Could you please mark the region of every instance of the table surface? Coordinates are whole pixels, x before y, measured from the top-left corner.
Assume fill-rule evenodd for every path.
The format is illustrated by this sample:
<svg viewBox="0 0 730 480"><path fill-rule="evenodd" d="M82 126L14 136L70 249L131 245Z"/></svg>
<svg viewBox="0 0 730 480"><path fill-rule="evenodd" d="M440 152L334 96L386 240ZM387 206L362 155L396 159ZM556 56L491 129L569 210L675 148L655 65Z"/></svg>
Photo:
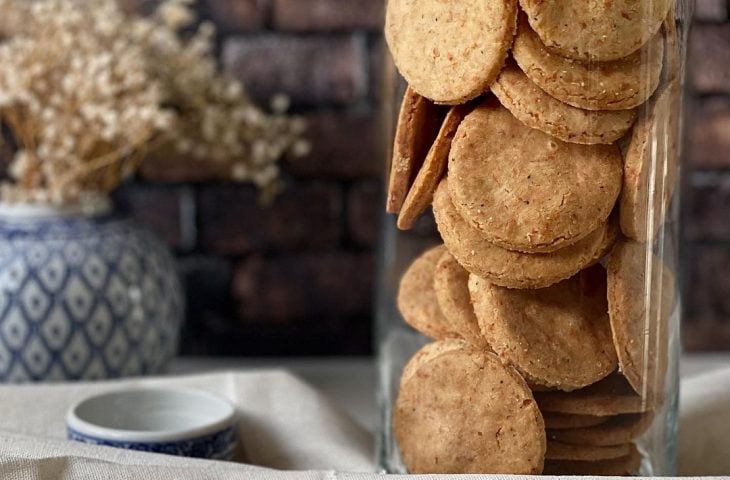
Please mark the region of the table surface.
<svg viewBox="0 0 730 480"><path fill-rule="evenodd" d="M181 357L174 361L168 373L174 375L206 373L216 371L275 369L282 369L290 371L319 390L346 411L361 425L373 433L377 420L377 411L375 403L376 370L373 359L369 357L339 358L275 358L269 359L247 358L225 358ZM680 365L680 376L686 377L730 366L730 352L725 353L698 353L686 354L682 357Z"/></svg>

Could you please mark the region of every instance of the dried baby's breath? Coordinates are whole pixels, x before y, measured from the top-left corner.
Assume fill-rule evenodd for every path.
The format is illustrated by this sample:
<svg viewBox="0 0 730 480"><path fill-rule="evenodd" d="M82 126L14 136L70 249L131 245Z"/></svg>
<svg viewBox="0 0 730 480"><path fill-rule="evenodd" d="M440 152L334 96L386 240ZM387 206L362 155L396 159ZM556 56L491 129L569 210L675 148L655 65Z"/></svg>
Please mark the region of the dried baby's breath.
<svg viewBox="0 0 730 480"><path fill-rule="evenodd" d="M302 120L285 115L289 99L279 95L272 100L274 115L265 114L249 100L240 82L221 73L213 54L214 27L205 21L188 37L179 32L197 21L190 0L170 0L161 4L153 16L145 18L125 14L113 0L0 0L0 11L17 21L0 27L9 38L0 45L0 117L18 148L9 171L13 181L2 188L2 199L69 202L85 191L109 191L136 168L143 155L155 146L202 161L214 161L228 166L232 180L254 183L270 194L278 185L279 170L276 163L284 154L305 155L310 147L302 136L305 127Z"/></svg>
<svg viewBox="0 0 730 480"><path fill-rule="evenodd" d="M11 134L17 150L9 171L14 183L3 186L4 199L71 201L81 190L106 190L116 185L128 168L125 164L134 161L154 137L172 126L173 116L161 107L162 94L159 82L149 76L145 65L143 47L131 37L119 34L124 30L124 21L113 2L94 2L94 8L83 11L73 2L64 1L28 2L21 8L7 4L0 5L3 12L27 12L22 32L17 32L0 45L0 118Z"/></svg>
<svg viewBox="0 0 730 480"><path fill-rule="evenodd" d="M170 141L178 153L190 155L199 159L220 162L228 165L232 179L241 182L252 182L264 190L277 189L279 173L276 163L286 152L295 155L303 150L293 147L298 143L308 143L301 138L304 130L301 119L286 116L289 103L287 96L277 95L272 99L273 115L265 114L247 96L240 82L221 73L213 54L214 27L205 21L190 38L184 38L175 30L185 25L181 22L170 22L170 18L190 18L189 2L168 2L167 11L163 5L152 19L137 22L138 28L152 30L147 43L147 54L154 77L162 81L166 104L174 105L178 114L176 128L170 132ZM181 11L174 14L169 13L174 8Z"/></svg>

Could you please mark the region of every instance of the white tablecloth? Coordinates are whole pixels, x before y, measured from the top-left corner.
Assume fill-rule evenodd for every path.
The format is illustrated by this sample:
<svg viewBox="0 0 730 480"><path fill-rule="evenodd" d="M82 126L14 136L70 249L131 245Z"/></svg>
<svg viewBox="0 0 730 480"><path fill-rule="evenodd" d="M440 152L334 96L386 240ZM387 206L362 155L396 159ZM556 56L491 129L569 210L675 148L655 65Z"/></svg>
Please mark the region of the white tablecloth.
<svg viewBox="0 0 730 480"><path fill-rule="evenodd" d="M90 384L0 387L0 478L16 480L44 479L99 479L120 480L150 478L155 480L190 479L275 479L282 478L363 480L377 477L370 473L354 474L341 472L373 472L373 445L371 432L320 392L293 376L282 371L234 372ZM179 385L206 389L223 396L236 404L241 415L240 423L247 464L195 460L71 443L65 440L64 415L70 404L97 391L141 384L146 386ZM721 475L730 472L730 367L688 378L683 384L680 450L680 472L684 474Z"/></svg>

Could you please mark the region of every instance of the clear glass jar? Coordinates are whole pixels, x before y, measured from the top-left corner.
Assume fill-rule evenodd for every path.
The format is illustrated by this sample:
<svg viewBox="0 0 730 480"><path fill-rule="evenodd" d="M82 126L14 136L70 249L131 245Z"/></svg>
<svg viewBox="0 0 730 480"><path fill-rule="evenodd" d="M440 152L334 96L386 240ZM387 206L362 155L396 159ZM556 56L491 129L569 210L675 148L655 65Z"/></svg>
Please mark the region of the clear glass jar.
<svg viewBox="0 0 730 480"><path fill-rule="evenodd" d="M686 38L693 4L690 0L640 1L515 0L450 2L442 1L388 0L382 114L388 161L388 188L381 240L376 317L380 420L377 458L383 471L393 473L457 473L641 475L672 475L675 471L680 307L678 262L679 178L682 91Z"/></svg>

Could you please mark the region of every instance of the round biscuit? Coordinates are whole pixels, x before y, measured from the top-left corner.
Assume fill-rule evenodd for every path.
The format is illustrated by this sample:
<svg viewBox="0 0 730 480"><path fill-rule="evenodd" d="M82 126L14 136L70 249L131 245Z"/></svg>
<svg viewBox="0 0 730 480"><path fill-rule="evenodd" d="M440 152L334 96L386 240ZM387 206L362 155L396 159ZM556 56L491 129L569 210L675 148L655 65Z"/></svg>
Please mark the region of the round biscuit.
<svg viewBox="0 0 730 480"><path fill-rule="evenodd" d="M524 125L491 96L471 112L462 122L452 143L448 164L449 192L454 205L464 219L488 241L503 248L530 253L553 252L576 242L593 232L604 223L612 211L620 192L622 179L622 156L616 145L582 145L567 143Z"/></svg>
<svg viewBox="0 0 730 480"><path fill-rule="evenodd" d="M516 290L497 286L488 281L474 275L469 278L469 290L482 333L491 347L503 360L540 385L570 391L582 388L603 379L617 368L617 359L608 318L606 296L606 272L599 264L569 279L544 289L528 290Z"/></svg>
<svg viewBox="0 0 730 480"><path fill-rule="evenodd" d="M434 286L438 302L444 315L450 323L451 329L468 342L476 347L489 349L487 341L481 334L478 322L471 301L468 286L469 274L454 258L447 250L437 264L434 275Z"/></svg>
<svg viewBox="0 0 730 480"><path fill-rule="evenodd" d="M516 28L517 0L462 0L457 2L441 0L388 0L386 9L385 37L397 68L414 90L437 103L456 105L464 103L480 95L487 90L499 72L510 48Z"/></svg>
<svg viewBox="0 0 730 480"><path fill-rule="evenodd" d="M601 381L582 389L571 392L553 391L533 393L541 410L545 412L552 412L578 415L611 416L628 413L638 413L645 412L651 409L652 405L647 404L633 389L624 377L616 372Z"/></svg>
<svg viewBox="0 0 730 480"><path fill-rule="evenodd" d="M504 249L489 242L466 222L459 214L451 201L448 191L448 180L443 180L435 192L433 208L438 229L449 251L464 268L471 273L486 279L497 285L509 288L545 288L574 275L584 268L596 263L610 249L616 238L617 228L614 221L609 221L578 242L555 252L543 254L527 254Z"/></svg>
<svg viewBox="0 0 730 480"><path fill-rule="evenodd" d="M520 5L527 14L530 24L548 48L562 56L580 60L601 61L608 61L626 57L640 48L659 30L674 0L653 0L649 2L630 0L597 1L593 0L520 0Z"/></svg>
<svg viewBox="0 0 730 480"><path fill-rule="evenodd" d="M440 309L433 286L433 276L437 262L445 251L445 247L441 245L426 251L413 262L402 276L397 299L398 308L405 321L416 330L428 337L438 339L454 336L446 319Z"/></svg>
<svg viewBox="0 0 730 480"><path fill-rule="evenodd" d="M574 107L552 97L541 89L525 75L511 58L491 88L502 105L506 108L519 120L528 127L542 131L565 142L583 144L611 144L625 135L636 120L636 112L632 110L587 110Z"/></svg>
<svg viewBox="0 0 730 480"><path fill-rule="evenodd" d="M614 459L594 461L548 460L545 462L545 466L543 474L547 475L562 476L634 476L638 474L641 466L641 455L635 445L631 445L629 455Z"/></svg>
<svg viewBox="0 0 730 480"><path fill-rule="evenodd" d="M559 56L552 53L545 47L538 36L530 27L525 16L521 15L512 53L517 63L529 78L540 88L555 98L572 106L589 110L624 110L634 108L642 104L649 98L659 85L662 69L662 53L664 49L662 35L658 34L654 37L640 50L624 58L606 62L583 62Z"/></svg>
<svg viewBox="0 0 730 480"><path fill-rule="evenodd" d="M621 371L634 389L650 406L662 403L667 367L671 315L675 305L676 285L673 274L660 258L651 252L651 245L621 239L614 247L607 262L608 280L608 302L611 328Z"/></svg>
<svg viewBox="0 0 730 480"><path fill-rule="evenodd" d="M672 82L661 89L642 112L641 117L634 127L624 161L623 187L619 199L620 224L623 234L636 241L645 242L652 240L659 234L666 219L669 215L670 204L677 186L679 173L679 101L680 90L678 82Z"/></svg>
<svg viewBox="0 0 730 480"><path fill-rule="evenodd" d="M643 434L650 426L654 418L653 411L641 414L630 414L615 416L603 423L588 427L564 429L550 429L547 425L549 439L569 444L580 445L606 446L619 445L631 442Z"/></svg>
<svg viewBox="0 0 730 480"><path fill-rule="evenodd" d="M610 417L603 416L581 415L566 414L553 412L542 412L544 421L547 430L578 429L599 425L607 421Z"/></svg>
<svg viewBox="0 0 730 480"><path fill-rule="evenodd" d="M408 87L405 92L402 102L397 122L386 202L386 209L388 213L399 213L414 180L438 132L442 118L440 108Z"/></svg>
<svg viewBox="0 0 730 480"><path fill-rule="evenodd" d="M408 230L412 228L419 216L431 205L434 191L445 174L452 140L460 123L463 119L467 110L467 106L457 106L451 108L447 114L439 131L415 178L401 207L397 221L398 228L402 230Z"/></svg>
<svg viewBox="0 0 730 480"><path fill-rule="evenodd" d="M683 59L682 47L683 41L682 37L684 30L678 27L674 5L670 10L663 24L665 58L664 63L663 81L667 83L676 82L681 82L680 76L683 69L682 65Z"/></svg>
<svg viewBox="0 0 730 480"><path fill-rule="evenodd" d="M465 342L462 338L448 338L426 344L413 355L405 365L401 375L401 385L412 377L422 365L429 361L446 352L458 349L462 349L467 346Z"/></svg>
<svg viewBox="0 0 730 480"><path fill-rule="evenodd" d="M395 406L393 422L395 434L404 463L410 473L491 473L538 474L542 471L546 445L544 423L528 386L515 370L503 364L491 353L466 347L447 351L421 364L417 371L402 383Z"/></svg>
<svg viewBox="0 0 730 480"><path fill-rule="evenodd" d="M547 448L545 456L546 460L561 460L592 461L605 460L623 457L630 454L630 444L610 446L572 445L559 442L552 440L547 440Z"/></svg>

